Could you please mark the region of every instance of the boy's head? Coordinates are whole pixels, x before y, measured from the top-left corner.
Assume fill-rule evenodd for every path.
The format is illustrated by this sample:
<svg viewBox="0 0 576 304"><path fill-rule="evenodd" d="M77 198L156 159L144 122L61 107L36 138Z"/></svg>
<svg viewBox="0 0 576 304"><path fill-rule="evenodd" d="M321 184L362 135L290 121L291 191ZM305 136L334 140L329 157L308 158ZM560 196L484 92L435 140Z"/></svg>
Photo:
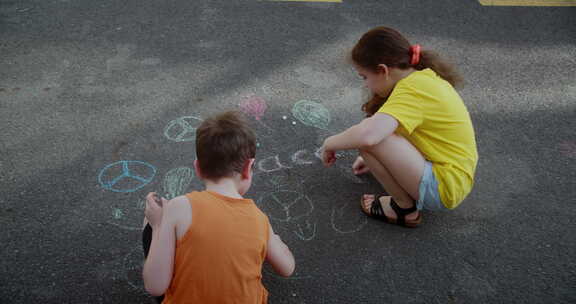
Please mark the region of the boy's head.
<svg viewBox="0 0 576 304"><path fill-rule="evenodd" d="M197 128L196 135L196 143L197 165L201 172L202 178L213 181L217 181L222 178L234 176L235 173L244 174L246 166L250 167L255 156L256 148L256 136L241 113L230 111L212 117L207 119Z"/></svg>

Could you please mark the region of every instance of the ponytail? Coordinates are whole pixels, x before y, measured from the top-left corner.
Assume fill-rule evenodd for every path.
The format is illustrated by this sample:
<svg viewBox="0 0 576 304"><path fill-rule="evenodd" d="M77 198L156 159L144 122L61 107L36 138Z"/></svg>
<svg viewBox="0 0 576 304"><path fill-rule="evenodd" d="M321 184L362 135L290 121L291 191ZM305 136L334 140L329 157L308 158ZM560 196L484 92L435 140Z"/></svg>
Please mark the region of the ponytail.
<svg viewBox="0 0 576 304"><path fill-rule="evenodd" d="M423 50L420 55L420 60L417 64L413 66L416 70L422 70L427 68L431 69L442 78L450 83L455 88L461 87L463 83L463 79L453 67L453 66L444 61L438 54L432 51L428 50Z"/></svg>
<svg viewBox="0 0 576 304"><path fill-rule="evenodd" d="M442 78L447 81L454 87L460 87L463 82L462 78L451 65L441 59L435 52L428 50L421 50L419 45L412 46L405 37L395 30L387 27L377 27L364 34L351 51L351 59L354 64L376 72L378 64L385 64L390 67L401 69L413 68L417 70L431 69ZM381 97L375 94L372 98L362 105L362 110L366 113L368 117L373 115L386 101L389 96Z"/></svg>

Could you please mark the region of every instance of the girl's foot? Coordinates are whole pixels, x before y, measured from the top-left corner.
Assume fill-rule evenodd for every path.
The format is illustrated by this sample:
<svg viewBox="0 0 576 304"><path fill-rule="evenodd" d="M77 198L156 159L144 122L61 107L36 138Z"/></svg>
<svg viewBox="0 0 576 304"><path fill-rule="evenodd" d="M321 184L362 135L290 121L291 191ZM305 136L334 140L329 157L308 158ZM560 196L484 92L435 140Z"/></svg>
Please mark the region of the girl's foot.
<svg viewBox="0 0 576 304"><path fill-rule="evenodd" d="M362 196L361 207L363 212L372 217L378 218L390 223L397 224L409 227L416 227L421 221L421 214L415 207L407 208L400 208L391 196L379 196L377 203L376 200L375 195L370 194L366 194Z"/></svg>

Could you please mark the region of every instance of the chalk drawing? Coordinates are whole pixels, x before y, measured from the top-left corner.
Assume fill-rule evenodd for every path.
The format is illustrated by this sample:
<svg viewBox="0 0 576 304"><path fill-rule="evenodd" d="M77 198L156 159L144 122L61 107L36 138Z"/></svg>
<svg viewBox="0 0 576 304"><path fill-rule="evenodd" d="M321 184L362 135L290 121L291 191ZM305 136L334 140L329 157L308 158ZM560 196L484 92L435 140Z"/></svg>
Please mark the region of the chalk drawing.
<svg viewBox="0 0 576 304"><path fill-rule="evenodd" d="M134 231L138 231L142 229L142 224L144 216L144 211L146 203L146 199L138 198L133 204L122 206L124 207L114 207L112 210L112 218L107 220L106 219L106 223L117 227L125 230Z"/></svg>
<svg viewBox="0 0 576 304"><path fill-rule="evenodd" d="M331 120L331 115L327 108L321 104L313 101L301 100L296 102L292 110L292 115L296 118L301 122L306 125L326 130Z"/></svg>
<svg viewBox="0 0 576 304"><path fill-rule="evenodd" d="M308 151L304 149L305 150L300 150L294 153L291 158L292 162L299 165L307 165L312 164L315 162L309 159L305 159L306 154L308 154Z"/></svg>
<svg viewBox="0 0 576 304"><path fill-rule="evenodd" d="M284 190L280 191L272 192L264 195L258 199L258 205L273 220L281 222L290 222L310 215L314 209L314 205L308 197L296 191L291 191Z"/></svg>
<svg viewBox="0 0 576 304"><path fill-rule="evenodd" d="M262 172L269 173L285 169L289 169L293 168L282 163L278 154L273 156L270 156L258 161L257 164L257 169ZM314 157L321 161L320 147L313 154L306 149L298 150L291 157L291 163L297 165L311 165L317 163Z"/></svg>
<svg viewBox="0 0 576 304"><path fill-rule="evenodd" d="M349 150L341 151L336 154L336 156L339 161L335 163L334 167L336 167L341 173L342 171L342 176L348 179L352 182L356 184L365 184L367 181L353 174L351 166L355 160L358 155L357 151Z"/></svg>
<svg viewBox="0 0 576 304"><path fill-rule="evenodd" d="M347 218L351 216L350 212L344 209L349 209L350 203L347 202L340 205L340 207L334 206L332 210L331 217L331 224L333 229L338 232L345 234L350 233L354 233L359 231L366 225L368 221L366 216L362 216L359 222L354 224L350 225L348 220L341 222L338 220L345 217ZM345 225L350 227L342 227Z"/></svg>
<svg viewBox="0 0 576 304"><path fill-rule="evenodd" d="M165 198L169 200L173 198L186 193L189 186L194 176L193 169L186 167L181 167L170 170L165 176L163 185L164 187Z"/></svg>
<svg viewBox="0 0 576 304"><path fill-rule="evenodd" d="M117 208L116 207L113 211L113 217L116 219L121 219L124 215L123 211L121 209Z"/></svg>
<svg viewBox="0 0 576 304"><path fill-rule="evenodd" d="M242 99L239 104L240 109L245 113L252 116L257 120L260 121L262 117L266 111L267 107L266 101L262 98L257 96L247 96Z"/></svg>
<svg viewBox="0 0 576 304"><path fill-rule="evenodd" d="M279 175L276 174L269 177L266 183L273 186L276 190L261 197L257 200L260 209L268 215L272 221L279 222L275 227L294 233L300 240L309 241L315 238L317 227L316 221L310 217L314 210L314 206L309 198L303 194L303 185L307 182L308 178L293 174ZM285 184L291 187L296 187L297 191L283 189Z"/></svg>
<svg viewBox="0 0 576 304"><path fill-rule="evenodd" d="M321 162L322 160L322 147L318 147L320 148L317 148L314 154Z"/></svg>
<svg viewBox="0 0 576 304"><path fill-rule="evenodd" d="M133 247L129 253L125 255L122 261L123 267L120 269L123 271L123 275L124 279L132 289L141 293L146 294L143 283L142 274L143 267L144 261L144 256L142 247L138 246Z"/></svg>
<svg viewBox="0 0 576 304"><path fill-rule="evenodd" d="M266 101L262 98L258 96L247 96L242 99L239 104L240 109L245 113L255 118L257 122L258 122L265 127L271 130L273 130L263 122L261 119L267 109Z"/></svg>
<svg viewBox="0 0 576 304"><path fill-rule="evenodd" d="M274 189L278 191L281 189L285 188L286 185L291 186L293 181L289 176L279 175L273 175L271 176L267 174L266 175L265 179L264 177L264 182L266 186L272 187Z"/></svg>
<svg viewBox="0 0 576 304"><path fill-rule="evenodd" d="M142 229L142 220L144 216L142 212L142 218L140 218L140 224L138 227L125 225L121 223L117 223L111 220L105 221L106 224L109 224L120 228L125 230L134 231L141 231ZM87 216L86 212L72 211L72 213L74 213L77 218L80 218L90 223L97 224L95 225L100 225L103 223L99 221L97 221L88 217Z"/></svg>
<svg viewBox="0 0 576 304"><path fill-rule="evenodd" d="M146 58L139 62L143 65L147 65L152 66L157 65L161 63L161 60L157 58Z"/></svg>
<svg viewBox="0 0 576 304"><path fill-rule="evenodd" d="M297 224L297 228L294 232L301 240L306 241L312 240L315 237L316 233L316 222L310 223L310 219L306 219L304 223L299 223Z"/></svg>
<svg viewBox="0 0 576 304"><path fill-rule="evenodd" d="M114 192L133 192L143 187L152 181L156 173L156 168L148 163L140 161L131 161L123 160L108 165L101 170L98 176L98 181L103 188Z"/></svg>
<svg viewBox="0 0 576 304"><path fill-rule="evenodd" d="M144 210L146 206L146 199L142 199L138 200L138 201L136 205L137 209L142 210Z"/></svg>
<svg viewBox="0 0 576 304"><path fill-rule="evenodd" d="M560 150L561 153L567 157L576 158L576 142L572 142L566 141L559 144Z"/></svg>
<svg viewBox="0 0 576 304"><path fill-rule="evenodd" d="M170 140L177 142L182 142L195 141L196 129L202 121L201 119L193 116L186 116L175 119L168 123L164 130L164 135Z"/></svg>
<svg viewBox="0 0 576 304"><path fill-rule="evenodd" d="M290 167L284 166L284 165L280 163L279 157L280 156L276 155L275 156L271 156L258 161L257 166L260 171L269 173L270 172L278 171L279 170L292 168Z"/></svg>

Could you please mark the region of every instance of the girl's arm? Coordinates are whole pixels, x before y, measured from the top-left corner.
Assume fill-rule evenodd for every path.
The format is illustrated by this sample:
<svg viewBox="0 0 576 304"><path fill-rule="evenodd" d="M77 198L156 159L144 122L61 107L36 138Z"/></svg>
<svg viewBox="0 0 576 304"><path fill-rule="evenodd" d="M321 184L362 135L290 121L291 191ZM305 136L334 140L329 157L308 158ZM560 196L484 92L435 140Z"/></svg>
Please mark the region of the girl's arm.
<svg viewBox="0 0 576 304"><path fill-rule="evenodd" d="M286 277L290 276L294 272L295 266L295 261L293 256L290 250L285 243L281 240L279 236L275 234L271 226L270 225L269 232L270 237L268 241L266 259L271 265L277 274Z"/></svg>
<svg viewBox="0 0 576 304"><path fill-rule="evenodd" d="M323 148L327 151L334 151L350 149L359 149L373 146L378 144L394 132L398 126L397 120L393 117L387 114L381 113L377 113L372 116L363 120L358 124L353 126L346 130L336 135L327 138L324 142Z"/></svg>
<svg viewBox="0 0 576 304"><path fill-rule="evenodd" d="M155 202L147 199L147 206L146 211L147 219L151 214L149 221L153 231L151 247L143 268L143 277L145 288L152 296L160 296L164 294L169 286L172 278L175 252L176 234L176 220L178 217L178 208L172 201L168 202L164 201L163 207L159 207ZM159 211L161 214L161 221L153 220L154 215L158 216Z"/></svg>

